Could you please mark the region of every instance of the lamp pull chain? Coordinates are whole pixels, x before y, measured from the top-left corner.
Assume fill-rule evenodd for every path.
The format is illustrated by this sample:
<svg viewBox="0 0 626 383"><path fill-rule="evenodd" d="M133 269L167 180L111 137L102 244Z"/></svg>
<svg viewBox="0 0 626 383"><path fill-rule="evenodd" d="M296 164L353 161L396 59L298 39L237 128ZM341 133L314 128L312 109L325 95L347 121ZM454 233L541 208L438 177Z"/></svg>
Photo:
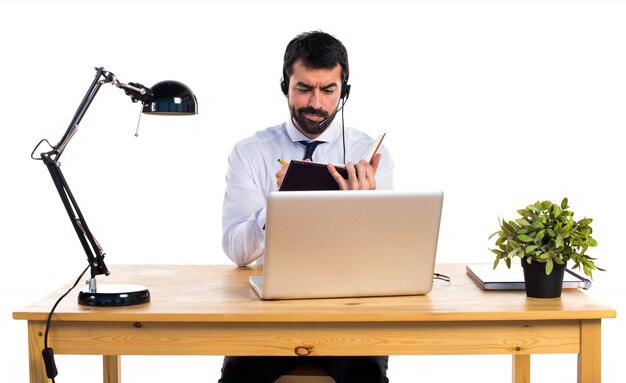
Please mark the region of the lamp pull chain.
<svg viewBox="0 0 626 383"><path fill-rule="evenodd" d="M139 111L139 115L136 129L135 136L136 137L137 137L140 135L138 134L139 128L142 112L142 107L140 107Z"/></svg>

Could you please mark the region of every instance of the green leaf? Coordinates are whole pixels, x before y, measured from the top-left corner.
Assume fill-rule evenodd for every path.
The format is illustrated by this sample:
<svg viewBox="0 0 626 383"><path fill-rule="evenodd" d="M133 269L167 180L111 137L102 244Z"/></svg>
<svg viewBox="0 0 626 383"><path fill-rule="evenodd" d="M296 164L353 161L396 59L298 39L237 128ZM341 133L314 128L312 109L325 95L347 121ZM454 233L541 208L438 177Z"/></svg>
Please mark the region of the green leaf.
<svg viewBox="0 0 626 383"><path fill-rule="evenodd" d="M535 230L540 229L544 227L544 224L542 222L538 221L535 221L531 223L530 227Z"/></svg>
<svg viewBox="0 0 626 383"><path fill-rule="evenodd" d="M526 247L525 252L526 254L530 254L531 253L539 247L536 245L530 245Z"/></svg>
<svg viewBox="0 0 626 383"><path fill-rule="evenodd" d="M554 228L554 232L559 233L563 232L563 228L561 222L559 222L555 224Z"/></svg>
<svg viewBox="0 0 626 383"><path fill-rule="evenodd" d="M525 208L528 210L530 210L536 213L539 213L541 209L541 206L538 201L535 205L529 205ZM538 206L536 205L539 204Z"/></svg>
<svg viewBox="0 0 626 383"><path fill-rule="evenodd" d="M568 198L566 197L562 200L561 204L561 208L563 209L567 209L568 207Z"/></svg>
<svg viewBox="0 0 626 383"><path fill-rule="evenodd" d="M518 235L521 234L525 234L531 231L531 228L527 226L527 227L522 228L519 230L518 231Z"/></svg>
<svg viewBox="0 0 626 383"><path fill-rule="evenodd" d="M501 258L500 257L496 257L496 258L493 265L493 269L495 270L498 265Z"/></svg>
<svg viewBox="0 0 626 383"><path fill-rule="evenodd" d="M557 205L552 205L553 207L553 212L554 218L558 218L561 214L562 213L562 209Z"/></svg>
<svg viewBox="0 0 626 383"><path fill-rule="evenodd" d="M547 262L546 263L546 275L550 275L553 269L553 263L552 258L549 258Z"/></svg>
<svg viewBox="0 0 626 383"><path fill-rule="evenodd" d="M489 250L498 256L498 257L502 257L505 256L506 253L504 251L496 249L491 249Z"/></svg>
<svg viewBox="0 0 626 383"><path fill-rule="evenodd" d="M558 257L554 257L556 258L553 258L553 261L558 264L561 265L565 264L565 261Z"/></svg>
<svg viewBox="0 0 626 383"><path fill-rule="evenodd" d="M508 223L503 220L502 224L502 228L503 228L505 232L510 233L514 233L516 232L516 228L514 223L510 221Z"/></svg>
<svg viewBox="0 0 626 383"><path fill-rule="evenodd" d="M533 238L525 234L521 234L516 237L521 241L525 243L532 242L533 240Z"/></svg>
<svg viewBox="0 0 626 383"><path fill-rule="evenodd" d="M570 217L567 222L566 226L563 228L563 232L569 232L572 228L575 222L571 217Z"/></svg>
<svg viewBox="0 0 626 383"><path fill-rule="evenodd" d="M548 210L553 206L553 203L549 201L544 201L540 203L538 202L535 204L539 204L540 209L543 210L547 211Z"/></svg>
<svg viewBox="0 0 626 383"><path fill-rule="evenodd" d="M535 238L536 242L537 243L541 242L541 241L544 237L546 233L546 231L544 230L542 230L538 232Z"/></svg>
<svg viewBox="0 0 626 383"><path fill-rule="evenodd" d="M555 241L556 247L559 248L563 247L564 243L563 238L560 234L556 237Z"/></svg>

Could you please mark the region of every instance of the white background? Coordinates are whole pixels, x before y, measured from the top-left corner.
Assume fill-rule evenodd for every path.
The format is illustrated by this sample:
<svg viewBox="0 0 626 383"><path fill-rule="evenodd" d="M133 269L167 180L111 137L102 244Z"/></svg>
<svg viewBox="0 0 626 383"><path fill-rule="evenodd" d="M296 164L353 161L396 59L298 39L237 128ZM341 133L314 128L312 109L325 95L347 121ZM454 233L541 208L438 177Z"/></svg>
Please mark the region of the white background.
<svg viewBox="0 0 626 383"><path fill-rule="evenodd" d="M437 188L446 191L438 257L439 262L491 262L489 234L497 230L498 217L515 218L515 210L540 199L559 201L566 195L578 217L591 216L599 247L590 251L608 271L596 274L590 294L618 309L618 318L603 321L603 381L623 382L624 309L623 298L624 172L625 156L623 132L626 121L626 3L619 1L316 1L193 2L175 1L41 1L0 2L0 131L2 180L0 190L1 320L0 382L27 382L26 322L12 320L11 313L77 276L84 266L84 255L44 165L30 159L31 150L42 137L57 143L94 76L93 67L102 66L116 74L122 82L139 82L148 86L169 78L189 84L198 97L201 112L195 117L174 118L142 117L139 138L133 137L140 105L132 104L122 91L107 85L102 88L63 157L63 170L93 232L106 250L108 264L206 264L229 263L221 248L221 208L227 155L235 141L287 119L287 106L279 87L284 47L299 32L320 29L333 34L345 43L350 54L352 94L345 110L345 122L374 136L387 131L386 142L396 160L396 189ZM391 358L389 374L392 382L505 382L510 380L510 356L413 356ZM222 357L123 357L124 382L216 382ZM532 357L533 382L575 382L576 356L541 355ZM58 356L59 382L100 382L100 357Z"/></svg>

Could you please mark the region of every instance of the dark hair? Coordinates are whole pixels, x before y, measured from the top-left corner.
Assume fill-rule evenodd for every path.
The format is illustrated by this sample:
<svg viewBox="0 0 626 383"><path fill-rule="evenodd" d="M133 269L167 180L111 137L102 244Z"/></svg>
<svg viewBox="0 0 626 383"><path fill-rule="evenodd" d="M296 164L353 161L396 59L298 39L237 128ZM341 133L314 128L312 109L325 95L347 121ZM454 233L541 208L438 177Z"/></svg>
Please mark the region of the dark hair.
<svg viewBox="0 0 626 383"><path fill-rule="evenodd" d="M348 55L345 47L338 39L327 33L319 31L314 31L302 33L289 42L285 51L283 67L283 80L287 85L293 71L293 66L296 61L300 60L305 67L313 69L332 69L338 64L342 67L341 75L342 83L348 82L349 72Z"/></svg>

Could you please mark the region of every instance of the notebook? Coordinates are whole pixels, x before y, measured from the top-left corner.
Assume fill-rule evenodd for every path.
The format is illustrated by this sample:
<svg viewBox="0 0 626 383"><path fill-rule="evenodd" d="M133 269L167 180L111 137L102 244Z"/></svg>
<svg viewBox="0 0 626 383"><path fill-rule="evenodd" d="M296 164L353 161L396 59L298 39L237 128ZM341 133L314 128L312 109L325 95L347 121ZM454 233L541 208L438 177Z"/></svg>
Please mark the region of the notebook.
<svg viewBox="0 0 626 383"><path fill-rule="evenodd" d="M286 172L280 188L281 191L329 190L340 190L337 182L330 173L327 168L327 164L307 161L291 160ZM382 133L373 143L363 159L370 163L375 155L378 151L386 134ZM348 175L347 170L344 164L334 164L335 168L341 176L347 179Z"/></svg>
<svg viewBox="0 0 626 383"><path fill-rule="evenodd" d="M410 295L428 294L431 290L444 193L440 191L375 191L320 191L274 192L269 195L266 213L266 233L263 275L250 277L250 283L262 299L286 299Z"/></svg>
<svg viewBox="0 0 626 383"><path fill-rule="evenodd" d="M466 265L466 272L479 287L486 290L512 290L525 289L523 269L519 262L514 262L509 270L503 262L494 270L492 264L470 264ZM565 289L577 288L590 289L592 285L592 281L570 269L566 269L564 274L563 287Z"/></svg>

